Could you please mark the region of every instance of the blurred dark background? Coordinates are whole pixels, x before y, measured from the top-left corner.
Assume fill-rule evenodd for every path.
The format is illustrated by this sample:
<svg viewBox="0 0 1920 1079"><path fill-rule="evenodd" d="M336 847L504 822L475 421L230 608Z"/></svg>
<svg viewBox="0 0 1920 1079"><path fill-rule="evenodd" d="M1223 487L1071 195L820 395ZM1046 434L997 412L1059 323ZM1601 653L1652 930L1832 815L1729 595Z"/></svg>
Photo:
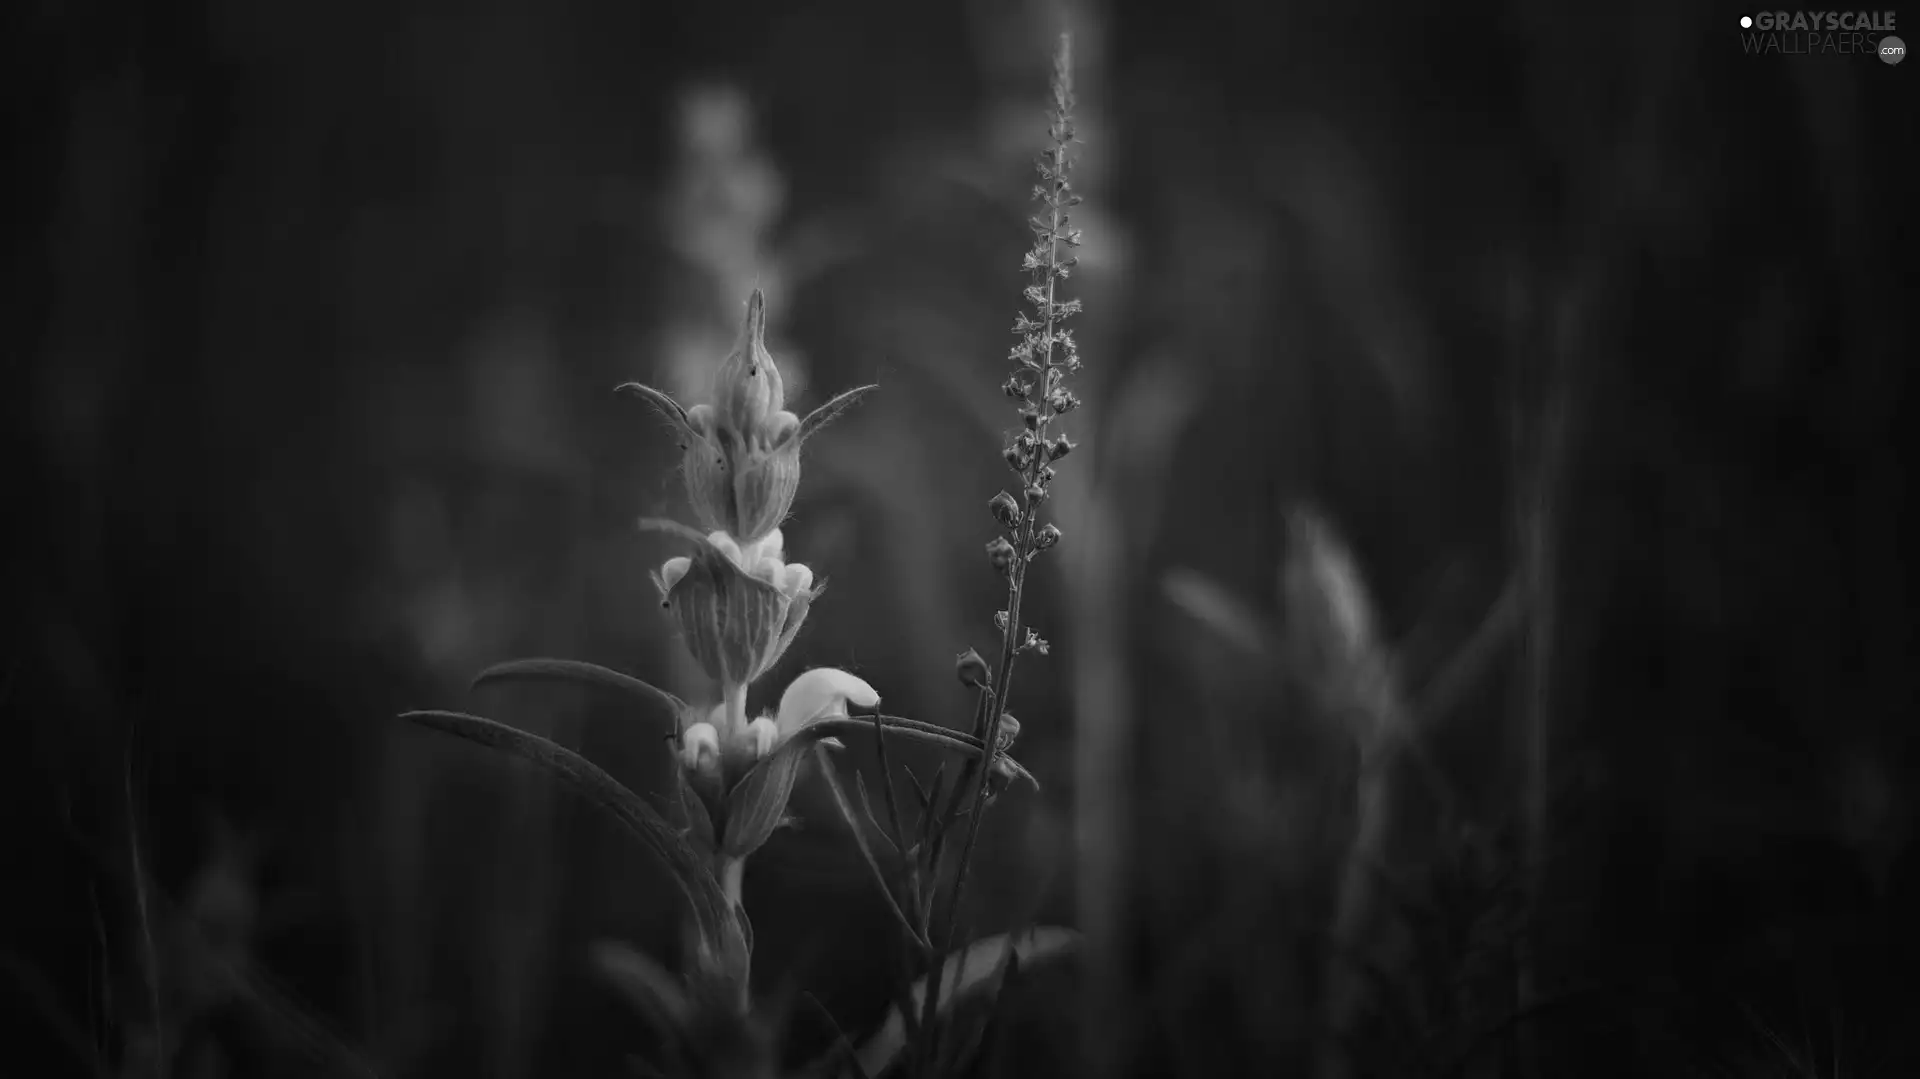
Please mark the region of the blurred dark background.
<svg viewBox="0 0 1920 1079"><path fill-rule="evenodd" d="M588 658L697 695L645 573L672 552L630 528L638 515L686 516L669 431L611 387L632 378L690 393L730 345L747 291L767 289L777 356L802 407L870 380L882 391L811 444L787 547L834 582L783 667L848 666L906 714L963 724L953 653L992 645L1001 593L981 554L1013 410L1000 394L1054 34L1073 29L1083 138L1082 399L1054 510L1068 538L1035 576L1030 615L1055 652L1020 671L1021 756L1045 786L1007 797L986 830L973 920L988 932L1035 920L1081 928L1087 952L1026 989L1012 1075L1917 1075L1912 642L1901 530L1915 69L1861 56L1744 56L1729 5L1105 4L1087 0L695 5L499 0L474 5L46 2L12 11L8 310L15 326L5 386L6 568L6 1008L33 1026L8 1074L149 1074L156 1028L189 1075L555 1076L617 1073L646 1037L584 961L604 936L667 953L675 918L658 870L541 777L393 720L404 707L466 707L552 735L642 789L666 774L653 729L604 700L557 691L469 698L472 672L517 654ZM810 989L853 1031L879 1021L885 916L817 782L746 878L765 989ZM790 1031L797 1060L830 1036L803 1015Z"/></svg>

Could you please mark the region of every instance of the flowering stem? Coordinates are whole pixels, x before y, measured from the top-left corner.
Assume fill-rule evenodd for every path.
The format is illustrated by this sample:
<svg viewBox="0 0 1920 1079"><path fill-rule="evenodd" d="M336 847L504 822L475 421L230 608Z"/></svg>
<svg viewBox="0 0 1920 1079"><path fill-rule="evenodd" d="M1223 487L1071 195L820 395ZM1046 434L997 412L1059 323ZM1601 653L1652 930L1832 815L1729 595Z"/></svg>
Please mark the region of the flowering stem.
<svg viewBox="0 0 1920 1079"><path fill-rule="evenodd" d="M1037 518L1051 476L1048 431L1064 372L1074 365L1072 343L1057 326L1078 307L1058 303L1056 288L1072 260L1063 261L1061 247L1078 245L1077 236L1067 231L1067 208L1077 201L1068 186L1068 146L1072 139L1070 38L1063 34L1055 60L1054 107L1051 140L1040 165L1047 218L1033 223L1045 253L1035 250L1028 258L1028 269L1045 279L1044 289L1030 286L1027 294L1042 315L1037 326L1023 318L1018 326L1040 330L1026 337L1022 363L1039 374L1038 391L1028 390L1031 411L1027 415L1031 451L1019 471L1022 481L1020 518L1015 529L1014 556L1007 565L1008 593L999 659L991 686L983 691L984 719L976 715L975 729L984 747L977 773L963 771L960 785L971 785L971 813L956 870L941 955L952 954L961 918L962 902L980 830L1017 658L1025 648L1022 609L1027 568L1041 548ZM927 994L929 1019L942 980L936 971ZM949 812L957 813L962 803L957 790ZM1063 355L1056 359L1056 343L1063 345Z"/></svg>

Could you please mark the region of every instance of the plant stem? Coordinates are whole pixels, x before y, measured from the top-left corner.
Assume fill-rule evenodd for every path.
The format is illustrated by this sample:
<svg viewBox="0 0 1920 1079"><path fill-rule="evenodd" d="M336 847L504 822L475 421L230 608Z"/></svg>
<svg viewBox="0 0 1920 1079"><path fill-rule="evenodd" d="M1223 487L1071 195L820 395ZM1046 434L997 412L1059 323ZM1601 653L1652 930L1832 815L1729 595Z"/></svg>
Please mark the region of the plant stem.
<svg viewBox="0 0 1920 1079"><path fill-rule="evenodd" d="M724 698L727 710L728 738L738 738L744 735L748 724L747 709L747 686L742 684L737 686L728 686L723 689Z"/></svg>
<svg viewBox="0 0 1920 1079"><path fill-rule="evenodd" d="M744 866L744 858L722 858L719 863L719 881L726 899L735 906L739 906L742 901Z"/></svg>
<svg viewBox="0 0 1920 1079"><path fill-rule="evenodd" d="M1022 513L1009 574L1009 591L1001 650L993 682L983 695L988 712L984 725L975 721L984 747L977 775L963 772L963 782L971 780L970 812L947 913L947 928L930 982L927 1000L930 1019L942 979L944 956L952 954L961 918L962 904L983 819L1002 722L1010 699L1011 681L1023 641L1022 611L1026 573L1037 550L1037 518L1044 491L1041 474L1048 464L1047 433L1052 414L1051 401L1061 371L1054 358L1057 329L1057 287L1066 192L1066 115L1064 109L1056 116L1057 134L1049 150L1051 171L1049 176L1046 278L1044 320L1039 361L1042 376L1035 406L1034 450L1022 474ZM923 1024L923 1043L936 1040L929 1022ZM954 812L961 803L956 789Z"/></svg>

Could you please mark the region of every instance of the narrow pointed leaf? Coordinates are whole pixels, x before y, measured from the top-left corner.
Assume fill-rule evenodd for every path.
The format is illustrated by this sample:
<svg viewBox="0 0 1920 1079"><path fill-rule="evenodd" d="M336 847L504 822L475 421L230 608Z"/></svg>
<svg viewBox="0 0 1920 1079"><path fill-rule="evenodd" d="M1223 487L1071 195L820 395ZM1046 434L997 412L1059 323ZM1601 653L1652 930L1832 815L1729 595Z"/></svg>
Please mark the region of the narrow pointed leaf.
<svg viewBox="0 0 1920 1079"><path fill-rule="evenodd" d="M878 720L889 732L938 745L978 760L983 754L983 742L978 737L926 722L891 716L879 716ZM809 728L844 733L873 730L874 718L836 717L815 721ZM1040 785L1031 772L1003 752L998 758L1006 760L1016 777L1032 784L1037 791ZM923 808L930 810L933 803L923 792ZM931 793L937 798L938 790Z"/></svg>
<svg viewBox="0 0 1920 1079"><path fill-rule="evenodd" d="M658 412L676 426L682 434L691 437L699 437L690 424L686 410L667 394L661 391L637 382L627 382L616 387L616 391L639 397L653 405Z"/></svg>
<svg viewBox="0 0 1920 1079"><path fill-rule="evenodd" d="M677 719L688 710L687 704L677 696L637 678L590 662L549 658L526 658L499 663L483 670L472 682L472 688L507 682L566 682L610 690L653 703L664 705Z"/></svg>
<svg viewBox="0 0 1920 1079"><path fill-rule="evenodd" d="M941 1013L950 1012L955 1002L998 986L997 978L1008 950L1015 950L1023 966L1066 954L1079 946L1079 933L1060 927L1040 927L1019 935L1017 941L1004 934L977 941L960 953L947 958L940 971L943 985L953 987L941 1000ZM897 1007L889 1013L880 1030L859 1050L859 1062L869 1075L880 1075L897 1057L906 1044L906 1025ZM916 1008L926 997L927 979L916 982L910 995Z"/></svg>
<svg viewBox="0 0 1920 1079"><path fill-rule="evenodd" d="M685 821L686 833L699 851L712 851L716 845L716 830L712 815L706 803L678 765L673 768L676 779L680 812Z"/></svg>
<svg viewBox="0 0 1920 1079"><path fill-rule="evenodd" d="M538 765L621 824L623 828L665 864L684 895L702 932L717 932L730 918L728 903L706 864L667 821L645 800L584 757L548 739L479 716L439 710L421 710L401 714L402 719L493 748Z"/></svg>
<svg viewBox="0 0 1920 1079"><path fill-rule="evenodd" d="M731 857L745 857L758 849L785 819L788 801L807 752L828 733L820 723L800 730L758 763L736 783L727 796L726 824L722 838L723 853Z"/></svg>
<svg viewBox="0 0 1920 1079"><path fill-rule="evenodd" d="M619 942L603 940L592 948L593 963L605 978L653 1025L664 1040L675 1040L683 1033L691 1008L685 988L680 979L651 958Z"/></svg>
<svg viewBox="0 0 1920 1079"><path fill-rule="evenodd" d="M872 719L876 744L876 753L881 769L881 775L891 830L890 835L896 853L904 853L908 842L899 807L894 773L885 735L885 729L879 714L875 713Z"/></svg>
<svg viewBox="0 0 1920 1079"><path fill-rule="evenodd" d="M639 530L664 533L683 539L703 547L710 546L711 542L706 535L691 527L680 522L659 518L640 518L637 523Z"/></svg>
<svg viewBox="0 0 1920 1079"><path fill-rule="evenodd" d="M796 438L802 441L810 437L869 392L878 388L877 385L868 385L842 392L811 412L801 421Z"/></svg>
<svg viewBox="0 0 1920 1079"><path fill-rule="evenodd" d="M925 949L926 943L902 909L893 887L879 863L867 839L866 833L848 801L835 773L824 747L816 746L814 752L837 808L851 830L857 847L872 873L876 885L905 935L917 945Z"/></svg>
<svg viewBox="0 0 1920 1079"><path fill-rule="evenodd" d="M902 765L913 786L917 800L923 813L931 812L932 793L928 785L922 782L910 765Z"/></svg>
<svg viewBox="0 0 1920 1079"><path fill-rule="evenodd" d="M927 787L925 808L927 826L930 834L934 834L932 830L938 826L941 818L938 807L945 798L948 786L946 773L947 761L942 760L936 769ZM937 857L934 864L937 870Z"/></svg>
<svg viewBox="0 0 1920 1079"><path fill-rule="evenodd" d="M964 1047L959 1047L949 1064L952 1071L966 1066L974 1074L998 1075L995 1059L1003 1052L1007 1029L1012 1020L1012 994L1007 991L1019 984L1020 962L1018 949L1007 949L991 991L994 995L992 1007L987 1017Z"/></svg>
<svg viewBox="0 0 1920 1079"><path fill-rule="evenodd" d="M900 853L899 846L889 834L887 828L880 823L875 814L863 773L856 769L855 774L857 792L866 821L881 838L887 842L888 849L896 855Z"/></svg>
<svg viewBox="0 0 1920 1079"><path fill-rule="evenodd" d="M835 1032L835 1045L824 1062L816 1064L807 1069L806 1074L829 1076L839 1073L843 1068L851 1069L854 1079L872 1079L860 1066L855 1048L833 1015L812 992L801 992L800 997L809 1003Z"/></svg>

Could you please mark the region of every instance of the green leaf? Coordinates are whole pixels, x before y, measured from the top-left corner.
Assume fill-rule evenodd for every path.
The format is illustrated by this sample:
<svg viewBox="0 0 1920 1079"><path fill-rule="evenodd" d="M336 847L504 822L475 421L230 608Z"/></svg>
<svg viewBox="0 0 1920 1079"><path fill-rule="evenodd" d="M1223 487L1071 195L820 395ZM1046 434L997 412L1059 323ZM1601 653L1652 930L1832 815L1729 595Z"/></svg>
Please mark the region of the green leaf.
<svg viewBox="0 0 1920 1079"><path fill-rule="evenodd" d="M977 941L960 953L947 958L940 971L943 987L951 987L941 998L941 1014L950 1012L956 1001L984 992L998 990L1000 974L1010 951L1014 952L1021 967L1066 954L1078 947L1080 936L1076 931L1058 927L1039 927L1021 934L1017 943L1004 934ZM906 1025L897 1007L891 1011L880 1029L858 1052L859 1065L870 1075L879 1075L894 1061L906 1044ZM924 978L914 984L911 995L915 1011L925 998L928 983Z"/></svg>
<svg viewBox="0 0 1920 1079"><path fill-rule="evenodd" d="M527 658L508 661L486 668L472 681L472 688L477 689L484 685L509 682L569 682L605 689L666 706L677 720L688 711L688 704L675 695L632 676L588 662L553 658Z"/></svg>
<svg viewBox="0 0 1920 1079"><path fill-rule="evenodd" d="M645 800L584 757L548 739L480 716L437 710L403 712L402 719L495 749L538 765L621 824L624 830L666 865L687 902L702 934L718 934L734 918L728 901L706 863L668 822Z"/></svg>

